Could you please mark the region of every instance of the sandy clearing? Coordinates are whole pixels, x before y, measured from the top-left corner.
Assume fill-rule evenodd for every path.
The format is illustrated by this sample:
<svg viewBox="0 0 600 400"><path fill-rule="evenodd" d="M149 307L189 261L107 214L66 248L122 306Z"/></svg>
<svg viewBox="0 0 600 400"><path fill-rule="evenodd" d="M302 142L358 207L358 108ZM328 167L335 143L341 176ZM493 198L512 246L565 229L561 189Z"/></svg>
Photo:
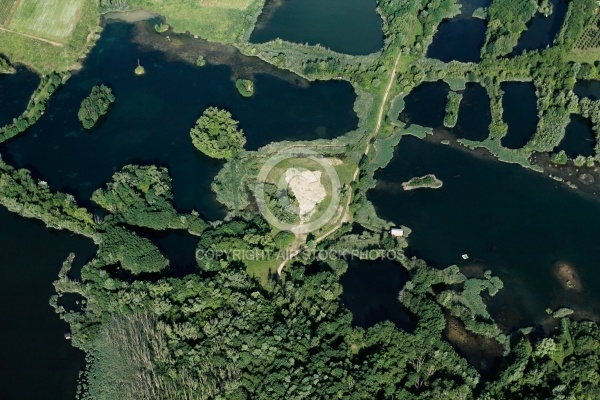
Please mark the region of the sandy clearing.
<svg viewBox="0 0 600 400"><path fill-rule="evenodd" d="M327 195L326 189L321 182L321 171L302 170L295 168L289 168L285 174L285 179L292 192L298 201L299 207L299 215L302 223L307 222L316 210L317 205L323 201Z"/></svg>

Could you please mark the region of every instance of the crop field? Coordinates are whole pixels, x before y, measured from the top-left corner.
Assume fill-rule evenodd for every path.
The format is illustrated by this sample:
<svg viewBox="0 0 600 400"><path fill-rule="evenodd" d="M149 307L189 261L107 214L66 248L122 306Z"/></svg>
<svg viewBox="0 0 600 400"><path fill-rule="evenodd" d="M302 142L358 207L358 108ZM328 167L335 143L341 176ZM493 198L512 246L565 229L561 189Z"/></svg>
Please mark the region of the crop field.
<svg viewBox="0 0 600 400"><path fill-rule="evenodd" d="M579 40L575 43L575 48L579 50L585 50L596 49L600 48L600 14L597 14L590 25L585 31Z"/></svg>
<svg viewBox="0 0 600 400"><path fill-rule="evenodd" d="M85 0L20 0L8 27L14 30L50 40L55 40L59 42L67 42L80 17L81 11ZM7 0L0 0L2 4Z"/></svg>
<svg viewBox="0 0 600 400"><path fill-rule="evenodd" d="M2 26L6 24L7 23L14 5L15 4L17 0L0 0L0 26Z"/></svg>

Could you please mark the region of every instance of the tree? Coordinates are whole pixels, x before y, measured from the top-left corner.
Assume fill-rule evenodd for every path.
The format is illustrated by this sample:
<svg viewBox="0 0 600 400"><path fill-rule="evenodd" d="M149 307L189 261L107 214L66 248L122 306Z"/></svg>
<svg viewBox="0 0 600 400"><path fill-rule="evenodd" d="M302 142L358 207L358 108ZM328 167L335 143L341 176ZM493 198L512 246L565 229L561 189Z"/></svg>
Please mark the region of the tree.
<svg viewBox="0 0 600 400"><path fill-rule="evenodd" d="M101 117L107 113L110 106L115 100L115 98L110 88L104 85L97 86L94 86L89 96L85 98L82 102L78 113L78 117L85 129L92 129L94 126Z"/></svg>
<svg viewBox="0 0 600 400"><path fill-rule="evenodd" d="M198 119L195 126L190 133L194 146L199 150L210 157L220 159L228 159L232 158L234 154L242 150L246 142L243 131L237 127L238 122L234 120L228 111L219 109L215 107L210 107L204 111L203 115Z"/></svg>

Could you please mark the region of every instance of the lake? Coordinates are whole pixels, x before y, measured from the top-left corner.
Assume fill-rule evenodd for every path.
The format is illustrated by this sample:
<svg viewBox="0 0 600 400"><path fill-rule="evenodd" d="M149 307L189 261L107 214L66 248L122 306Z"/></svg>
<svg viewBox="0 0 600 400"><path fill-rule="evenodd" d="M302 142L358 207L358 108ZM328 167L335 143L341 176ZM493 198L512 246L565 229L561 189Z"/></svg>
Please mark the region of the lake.
<svg viewBox="0 0 600 400"><path fill-rule="evenodd" d="M596 136L594 131L592 122L588 119L576 114L571 114L570 121L566 128L565 136L556 149L556 151L564 150L567 155L571 158L575 158L579 155L588 156L592 156L596 153L594 149L596 141Z"/></svg>
<svg viewBox="0 0 600 400"><path fill-rule="evenodd" d="M481 50L485 42L486 22L480 19L471 17L473 13L477 8L488 7L491 2L490 0L464 0L458 2L461 6L461 13L453 18L443 20L439 26L431 44L427 50L426 56L430 58L438 59L444 62L456 61L467 62L479 62Z"/></svg>
<svg viewBox="0 0 600 400"><path fill-rule="evenodd" d="M468 83L463 93L463 97L460 104L458 118L456 125L451 131L459 138L463 138L476 141L484 141L488 136L489 126L491 122L490 100L486 90L479 83Z"/></svg>
<svg viewBox="0 0 600 400"><path fill-rule="evenodd" d="M263 43L279 38L287 41L314 45L319 44L334 51L354 55L365 55L380 51L383 45L382 19L376 11L377 4L375 0L268 0L265 7L250 38L251 43Z"/></svg>
<svg viewBox="0 0 600 400"><path fill-rule="evenodd" d="M515 49L513 50L512 55L518 55L527 50L539 50L545 48L553 43L565 20L565 18L568 8L567 0L550 0L553 6L553 12L547 17L538 12L527 25L527 30L521 36Z"/></svg>
<svg viewBox="0 0 600 400"><path fill-rule="evenodd" d="M600 81L594 80L585 80L577 82L574 88L574 92L578 97L583 98L588 98L595 101L600 99Z"/></svg>
<svg viewBox="0 0 600 400"><path fill-rule="evenodd" d="M443 122L445 114L445 110L449 88L448 84L442 81L435 82L424 82L412 90L404 99L405 106L399 117L400 120L408 124L415 124L428 127L435 128L443 126Z"/></svg>
<svg viewBox="0 0 600 400"><path fill-rule="evenodd" d="M13 120L24 112L30 99L31 95L40 82L39 76L31 71L21 66L16 66L16 74L0 74L0 127L10 124Z"/></svg>
<svg viewBox="0 0 600 400"><path fill-rule="evenodd" d="M79 268L93 257L97 249L91 240L62 231L48 230L40 221L24 219L0 207L0 226L3 232L0 247L2 274L0 282L0 319L2 327L0 334L0 383L3 399L36 399L61 400L73 398L76 390L78 374L85 364L84 353L74 348L63 336L70 328L61 320L49 304L49 299L54 293L53 281L57 279L61 266L71 252L76 254L74 267Z"/></svg>
<svg viewBox="0 0 600 400"><path fill-rule="evenodd" d="M511 149L519 149L526 145L532 137L536 130L538 121L537 110L537 97L535 87L531 82L503 82L500 87L504 93L502 100L503 112L503 120L508 126L507 134L502 138L501 142L502 146Z"/></svg>
<svg viewBox="0 0 600 400"><path fill-rule="evenodd" d="M208 219L220 219L226 214L210 187L214 177L223 166L223 162L211 159L196 150L190 141L189 132L202 112L209 106L225 107L238 120L247 137L246 149L256 149L274 141L332 138L357 128L358 119L353 110L356 95L350 83L338 81L310 83L290 73L286 79L262 73L254 74L252 70L245 70L250 76L254 75L255 94L251 99L242 98L235 87L231 68L227 65L207 65L201 68L133 43L131 39L136 29L153 29L151 23L142 22L135 25L118 22L108 23L99 41L85 61L83 69L75 74L53 97L45 114L36 125L4 146L3 153L10 164L31 169L36 177L47 181L53 189L73 193L82 204L88 204L93 191L102 186L126 164L153 164L168 167L172 177L176 206L183 211L195 209ZM102 82L113 89L117 101L95 129L85 131L78 120L77 113L80 103L93 87ZM137 77L132 73L139 60L146 70L146 76ZM179 39L177 35L170 35L171 43ZM185 52L185 45L180 45L181 52Z"/></svg>
<svg viewBox="0 0 600 400"><path fill-rule="evenodd" d="M343 289L341 301L353 314L353 325L367 328L386 320L392 321L397 327L409 331L413 330L414 324L411 320L409 312L398 300L399 293L409 279L408 271L397 262L390 260L365 261L356 259L348 260L348 268L346 272L340 279Z"/></svg>
<svg viewBox="0 0 600 400"><path fill-rule="evenodd" d="M382 218L410 227L413 231L409 238L408 254L423 258L434 266L441 268L454 264L464 267L474 264L488 268L501 277L505 283L505 289L491 301L490 306L501 324L508 329L534 323L542 323L547 317L545 308L571 307L585 315L598 315L600 311L600 293L594 289L600 286L600 273L597 268L597 261L600 257L598 225L600 227L600 203L590 200L539 174L526 170L519 166L476 157L470 152L405 136L401 141L390 164L376 174L377 186L367 194ZM565 289L562 282L555 276L556 261L571 264L581 278L583 289L579 292ZM432 173L443 181L443 188L402 191L401 183L415 176L421 176ZM471 258L467 261L462 260L461 255L466 253Z"/></svg>

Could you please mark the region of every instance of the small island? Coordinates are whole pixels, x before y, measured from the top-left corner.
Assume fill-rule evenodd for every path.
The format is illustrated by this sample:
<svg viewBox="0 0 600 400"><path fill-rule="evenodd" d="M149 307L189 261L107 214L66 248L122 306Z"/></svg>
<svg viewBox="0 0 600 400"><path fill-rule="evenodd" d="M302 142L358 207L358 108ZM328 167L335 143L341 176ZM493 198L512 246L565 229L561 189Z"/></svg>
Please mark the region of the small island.
<svg viewBox="0 0 600 400"><path fill-rule="evenodd" d="M214 107L209 107L197 121L195 127L191 129L190 136L195 147L203 153L210 157L220 159L229 159L242 150L246 142L243 130L238 129L238 121L234 120L230 112Z"/></svg>
<svg viewBox="0 0 600 400"><path fill-rule="evenodd" d="M115 100L112 90L108 87L104 85L97 85L92 88L91 94L82 101L78 114L78 117L85 129L89 129L93 128L101 117L107 113L110 106Z"/></svg>
<svg viewBox="0 0 600 400"><path fill-rule="evenodd" d="M236 84L235 84L238 91L243 97L251 97L254 93L254 85L252 81L250 80L240 78L236 80Z"/></svg>
<svg viewBox="0 0 600 400"><path fill-rule="evenodd" d="M437 189L443 187L443 182L437 178L434 174L430 174L420 177L412 177L409 181L402 183L403 190L412 190L422 188L426 188Z"/></svg>

